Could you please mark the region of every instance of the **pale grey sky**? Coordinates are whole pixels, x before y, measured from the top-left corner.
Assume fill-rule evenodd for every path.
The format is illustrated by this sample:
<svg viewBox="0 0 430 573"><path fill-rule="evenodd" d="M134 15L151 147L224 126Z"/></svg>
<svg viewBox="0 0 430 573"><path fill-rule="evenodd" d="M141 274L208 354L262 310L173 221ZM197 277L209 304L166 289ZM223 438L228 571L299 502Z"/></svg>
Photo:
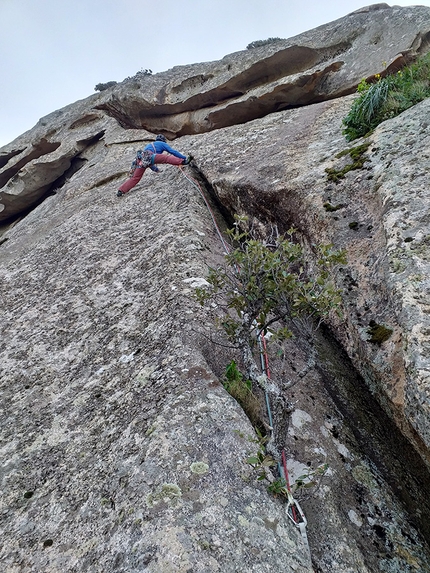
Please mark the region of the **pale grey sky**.
<svg viewBox="0 0 430 573"><path fill-rule="evenodd" d="M114 80L120 81L143 68L149 68L155 73L180 65L220 59L227 54L244 49L252 41L275 37L288 38L334 20L371 3L361 0L186 0L164 0L160 2L145 0L0 0L0 55L3 69L0 93L0 147L35 125L40 117L92 94L97 83ZM430 0L412 1L399 0L394 4L404 6L419 4L430 7Z"/></svg>

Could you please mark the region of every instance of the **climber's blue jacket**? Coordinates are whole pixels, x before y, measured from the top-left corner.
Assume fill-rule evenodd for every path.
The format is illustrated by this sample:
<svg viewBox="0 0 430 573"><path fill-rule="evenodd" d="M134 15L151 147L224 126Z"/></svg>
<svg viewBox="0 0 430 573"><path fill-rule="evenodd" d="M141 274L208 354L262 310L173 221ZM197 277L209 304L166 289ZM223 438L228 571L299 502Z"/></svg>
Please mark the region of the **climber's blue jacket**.
<svg viewBox="0 0 430 573"><path fill-rule="evenodd" d="M170 147L167 143L157 140L145 146L144 151L148 150L154 153L160 154L165 151L177 157L182 159L186 159L186 156L182 154L176 150Z"/></svg>

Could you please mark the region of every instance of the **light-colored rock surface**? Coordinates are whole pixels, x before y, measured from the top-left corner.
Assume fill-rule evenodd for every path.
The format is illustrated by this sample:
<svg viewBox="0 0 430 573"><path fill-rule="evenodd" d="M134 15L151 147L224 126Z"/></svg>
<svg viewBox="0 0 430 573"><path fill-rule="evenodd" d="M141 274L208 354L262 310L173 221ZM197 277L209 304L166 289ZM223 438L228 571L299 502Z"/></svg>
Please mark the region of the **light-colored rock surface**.
<svg viewBox="0 0 430 573"><path fill-rule="evenodd" d="M430 568L427 525L429 474L429 372L428 255L429 99L380 126L369 139L366 165L336 184L327 180L326 168L342 168L349 159L335 154L363 142L346 143L340 125L355 96L348 94L360 78L380 72L382 62L395 63L399 49L410 56L428 50L429 8L388 8L383 3L284 42L231 55L218 62L179 67L143 80L141 89L134 79L50 114L0 152L0 290L1 457L3 464L0 515L2 564L8 573L111 571L162 573L225 571L312 571L307 553L280 500L270 496L243 459L257 450L247 418L218 382L233 351L211 344L212 317L193 300L193 288L223 253L210 216L196 188L175 168L165 167L159 175L147 173L138 188L122 199L114 196L137 150L154 137L147 130L122 128L98 106L117 100L119 122L169 133L194 133L177 139L172 145L195 156L195 168L187 170L220 200L225 213L245 213L261 225L276 225L281 232L293 225L306 244L331 241L348 252L348 262L342 270L343 317L327 326L342 348L320 338L321 363L300 379L307 358L305 341L292 341L284 362L274 352L271 369L298 410L291 420L279 412L275 420L292 470L328 462L330 471L310 498L301 501L310 521L309 533L314 567L323 573L410 573ZM380 345L369 342L368 328L372 320L393 330L391 337ZM281 111L292 91L302 104L319 103ZM360 56L378 31L380 35L372 58ZM220 97L226 85L242 91L226 102ZM51 195L23 218L12 219L47 194ZM268 83L260 82L267 69L284 71ZM400 46L398 28L402 19L404 32ZM213 114L207 125L202 114ZM327 212L327 203L340 209Z"/></svg>
<svg viewBox="0 0 430 573"><path fill-rule="evenodd" d="M417 53L425 53L429 50L430 12L426 7L391 7L382 3L350 14L340 19L289 39L229 55L217 62L177 67L153 78L144 77L114 86L110 99L97 106L116 118L124 127L143 128L152 131L163 131L172 136L200 133L251 120L290 107L304 105L352 93L362 78L394 71L415 57Z"/></svg>
<svg viewBox="0 0 430 573"><path fill-rule="evenodd" d="M227 209L233 212L246 213L267 224L275 224L284 232L293 224L308 242L325 241L347 249L348 259L343 282L345 306L344 319L334 327L356 367L366 379L370 388L427 460L430 445L429 422L429 373L428 332L429 324L427 292L429 269L428 175L430 168L428 133L425 127L430 106L430 100L424 101L395 119L382 124L369 139L368 161L364 169L349 172L338 184L328 182L325 168L340 168L351 159L334 158L340 151L362 144L361 139L349 145L341 134L340 124L351 104L352 96L334 101L272 115L254 122L199 136L196 153L197 163ZM371 320L394 330L389 340L381 345L370 343L368 331ZM337 211L328 213L323 206L327 203L344 206ZM349 226L358 223L355 229Z"/></svg>
<svg viewBox="0 0 430 573"><path fill-rule="evenodd" d="M404 410L406 420L424 443L426 448L430 447L430 260L430 215L429 211L430 197L429 183L430 173L430 136L427 128L430 109L430 100L427 99L413 109L378 129L373 138L375 152L372 156L372 165L374 165L375 183L382 205L381 217L386 240L386 265L385 269L388 295L393 305L402 335L402 346L406 378L404 386L388 385L390 400ZM411 136L416 140L411 142Z"/></svg>
<svg viewBox="0 0 430 573"><path fill-rule="evenodd" d="M285 505L269 496L263 484L258 485L244 458L257 450L248 421L217 381L231 357L231 351L209 343L206 337L214 328L210 318L192 299L193 285L206 275L206 265L218 262L222 248L202 198L177 169L167 166L159 176L148 172L139 188L120 200L114 192L137 142L128 144L121 129L113 129L86 154L87 162L59 191L6 232L0 249L2 322L0 339L2 395L2 459L6 461L2 484L2 560L9 571L114 571L184 571L194 566L197 571L241 571L244 562L250 571L269 567L281 571L306 571L306 551L285 513ZM289 354L295 357L287 369L272 356L271 365L275 379L298 382L287 398L295 400L301 417L293 416L284 440L291 469L328 462L330 469L319 490L301 502L307 514L313 561L323 572L352 573L358 562L363 573L376 571L382 563L394 563L400 573L410 561L427 567L426 549L392 489L364 452L350 421L380 437L377 460L382 464L387 435L372 421L340 413L327 395L324 380L316 369L303 379L296 379L307 358L293 343ZM181 149L195 152L201 171L211 176L201 155L203 138L217 147L221 131L181 140ZM426 506L409 477L402 474L402 465L388 465L414 499L411 507ZM260 120L259 133L270 135L269 124L285 129L285 118L296 111ZM235 200L242 200L247 179L235 187ZM401 457L414 467L404 444ZM364 413L368 408L353 401L354 409ZM351 520L350 515L360 516L362 526ZM230 186L219 180L217 190ZM251 202L241 206L253 213ZM337 377L345 387L346 374ZM401 533L403 523L409 523L405 534ZM208 153L215 153L206 140Z"/></svg>
<svg viewBox="0 0 430 573"><path fill-rule="evenodd" d="M260 571L311 572L307 554L281 503L270 497L243 460L255 450L252 427L236 403L224 390L204 358L205 340L199 336L199 321L204 321L187 279L204 276L206 253L214 232L207 211L176 168L146 179L144 188L121 203L108 186L91 187L91 173L101 174L102 160L95 170L87 164L71 182L10 231L1 251L1 324L2 442L1 563L4 572L126 571L160 573L194 571ZM112 173L114 158L123 155L112 149L109 164Z"/></svg>
<svg viewBox="0 0 430 573"><path fill-rule="evenodd" d="M102 136L108 125L105 112L127 129L146 129L153 133L162 132L171 137L204 132L246 122L281 110L331 99L353 92L362 78L390 72L430 49L430 9L422 6L404 7L377 4L292 38L264 46L231 54L219 61L182 66L151 76L139 74L105 91L65 107L41 119L36 126L0 150L0 221L11 217L35 203L51 188L55 188L60 178L80 167L79 155Z"/></svg>

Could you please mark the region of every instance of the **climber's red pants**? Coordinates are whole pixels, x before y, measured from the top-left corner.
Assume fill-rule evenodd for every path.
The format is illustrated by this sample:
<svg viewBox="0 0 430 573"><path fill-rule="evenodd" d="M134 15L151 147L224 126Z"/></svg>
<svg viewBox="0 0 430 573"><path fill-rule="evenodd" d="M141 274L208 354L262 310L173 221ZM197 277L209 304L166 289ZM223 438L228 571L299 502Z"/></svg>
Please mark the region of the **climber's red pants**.
<svg viewBox="0 0 430 573"><path fill-rule="evenodd" d="M127 180L123 184L120 188L118 189L124 193L128 192L132 188L139 183L146 169L147 168L136 168L133 175ZM184 160L169 154L155 154L154 161L155 164L161 164L182 165Z"/></svg>

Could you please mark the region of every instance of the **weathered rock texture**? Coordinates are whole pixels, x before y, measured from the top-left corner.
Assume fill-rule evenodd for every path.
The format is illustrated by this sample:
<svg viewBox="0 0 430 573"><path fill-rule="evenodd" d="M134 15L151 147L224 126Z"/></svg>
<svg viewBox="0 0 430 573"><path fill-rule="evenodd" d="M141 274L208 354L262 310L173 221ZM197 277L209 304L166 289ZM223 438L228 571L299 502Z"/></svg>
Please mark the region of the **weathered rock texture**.
<svg viewBox="0 0 430 573"><path fill-rule="evenodd" d="M350 97L301 109L274 114L260 120L199 137L196 153L197 162L223 203L231 212L246 213L266 224L276 224L283 233L293 224L308 242L332 242L348 251L348 265L343 271L345 309L343 321L333 326L352 360L381 402L392 414L425 458L429 459L429 347L428 284L429 264L428 175L430 167L428 132L423 126L429 113L430 101L426 100L401 116L380 126L369 139L368 160L362 170L349 172L338 184L329 182L325 169L335 166L340 169L351 160L348 155L336 160L336 155L346 149L363 144L362 139L349 145L340 134L340 123L352 103ZM393 334L382 344L371 343L368 331L372 321L393 330ZM240 145L244 153L234 153Z"/></svg>
<svg viewBox="0 0 430 573"><path fill-rule="evenodd" d="M249 121L277 111L332 99L353 92L361 79L391 72L430 50L429 9L424 7L391 8L386 4L377 4L292 38L229 55L217 62L180 66L150 77L139 74L101 93L66 107L42 119L35 128L4 148L0 156L0 186L4 192L0 197L0 221L11 217L36 201L61 177L79 168L78 155L103 135L106 120L102 110L116 119L124 128L141 128L154 132L162 132L171 137L205 132Z"/></svg>
<svg viewBox="0 0 430 573"><path fill-rule="evenodd" d="M428 100L380 126L368 140L364 169L349 172L338 184L328 181L326 168L342 168L349 158L335 156L349 147L341 133L341 121L350 107L357 82L403 62L429 50L430 9L422 7L401 8L378 4L295 38L228 56L219 62L180 67L149 78L135 78L51 114L0 151L0 216L4 222L0 243L2 437L1 562L7 573L84 571L169 572L312 572L306 549L279 499L271 498L243 459L258 449L250 423L218 381L233 352L213 345L207 335L214 330L213 318L197 305L192 290L223 253L202 197L181 171L167 166L159 176L148 172L139 187L121 200L114 195L136 151L157 132L180 136L173 145L196 156L192 174L217 198L225 213L245 213L263 227L296 228L303 243L330 242L347 250L348 262L342 270L343 316L327 325L342 350L320 344L321 366L302 379L297 375L306 363L306 345L292 341L286 364L274 355L273 371L297 409L283 431L292 475L327 461L331 471L310 500L302 500L311 520L310 539L315 570L329 573L427 571L430 567L427 520L429 476L424 464L429 462L429 260L428 181L429 173ZM347 387L365 392L357 416L348 407ZM385 342L371 343L369 329L374 323L393 331ZM367 415L373 408L379 421L387 415L386 431ZM394 436L397 427L408 440L409 446ZM389 464L390 447L401 460ZM26 210L46 198L24 218Z"/></svg>
<svg viewBox="0 0 430 573"><path fill-rule="evenodd" d="M127 128L143 128L153 131L163 131L172 136L205 132L262 117L272 112L334 98L354 91L361 78L394 71L421 53L428 52L430 40L429 13L427 8L417 6L412 9L391 8L386 4L377 4L370 8L355 12L343 18L287 40L229 55L218 62L174 68L164 74L158 74L154 81L134 79L113 88L111 97L95 107L105 110Z"/></svg>
<svg viewBox="0 0 430 573"><path fill-rule="evenodd" d="M99 153L97 167L86 166L63 191L52 197L8 233L8 241L2 245L2 334L1 338L3 405L2 442L2 566L4 571L145 571L157 573L175 571L268 571L309 572L311 568L300 536L286 515L284 507L257 485L245 458L256 450L252 428L234 400L226 393L203 357L198 322L205 319L191 295L194 277L205 276L206 247L213 232L209 215L195 194L184 188L181 172L165 172L159 185L147 178L143 193L130 195L128 203L120 204L106 186L97 187L104 164L112 173L116 158L123 164L122 148L116 145L105 165Z"/></svg>

